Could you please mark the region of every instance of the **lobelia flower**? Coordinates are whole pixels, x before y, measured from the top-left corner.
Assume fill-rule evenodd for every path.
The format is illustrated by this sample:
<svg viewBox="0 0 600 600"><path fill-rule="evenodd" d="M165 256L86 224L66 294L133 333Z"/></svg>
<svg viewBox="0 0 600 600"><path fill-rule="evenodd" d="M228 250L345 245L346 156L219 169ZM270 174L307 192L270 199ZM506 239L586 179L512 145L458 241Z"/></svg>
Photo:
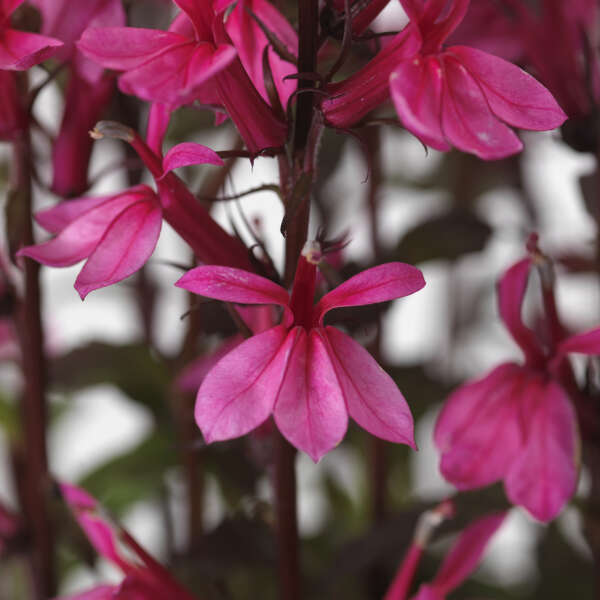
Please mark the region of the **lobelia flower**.
<svg viewBox="0 0 600 600"><path fill-rule="evenodd" d="M456 390L446 401L435 427L434 440L441 454L441 471L445 478L461 490L476 488L503 479L508 500L523 507L538 520L548 521L557 516L576 488L579 462L579 439L576 415L572 403L577 391L567 357L567 353L600 354L600 328L567 338L556 314L551 286L546 280L543 291L547 314L544 333L535 333L523 324L521 309L531 268L535 264L548 268L545 257L535 248L532 256L519 261L506 272L499 284L499 311L506 327L523 352L525 364L504 363L483 378L466 384Z"/></svg>
<svg viewBox="0 0 600 600"><path fill-rule="evenodd" d="M85 29L106 26L124 26L126 19L121 0L90 0L74 3L69 0L32 0L42 14L42 33L53 36L63 41L64 45L55 56L70 66L70 77L66 90L63 116L58 135L52 147L53 173L52 190L63 197L82 195L88 187L87 173L93 141L87 133L99 119L112 98L115 87L115 75L104 75L104 68L86 57L76 49L75 43Z"/></svg>
<svg viewBox="0 0 600 600"><path fill-rule="evenodd" d="M36 214L36 220L45 229L57 236L47 242L22 248L17 252L17 256L27 256L43 264L56 267L70 266L87 259L75 282L75 287L82 299L92 290L113 284L131 275L143 265L153 252L159 237L162 221L162 211L159 199L152 189L145 185L139 185L115 195L98 197L87 197L66 201Z"/></svg>
<svg viewBox="0 0 600 600"><path fill-rule="evenodd" d="M171 109L200 100L205 103L222 105L236 125L251 152L255 154L267 147L281 146L285 141L287 130L285 123L278 117L256 89L237 56L236 48L227 34L222 20L224 11L231 2L175 0L182 12L175 18L168 31L126 27L86 29L77 47L87 56L105 67L126 72L118 78L121 91L150 101L163 103Z"/></svg>
<svg viewBox="0 0 600 600"><path fill-rule="evenodd" d="M63 46L62 42L56 39L42 35L15 30L10 27L10 16L25 0L0 0L0 70L14 70L19 71L26 70L52 56Z"/></svg>
<svg viewBox="0 0 600 600"><path fill-rule="evenodd" d="M198 392L195 410L196 420L207 442L239 437L256 428L272 414L279 430L291 443L317 461L341 441L345 433L349 416L370 433L382 438L414 447L412 416L405 400L393 381L361 346L336 328L322 324L325 314L333 308L382 302L414 293L426 284L419 269L402 263L388 263L364 271L326 294L313 306L317 265L321 255L319 243L311 242L306 244L299 260L291 294L270 280L241 270L212 266L202 266L188 272L175 284L189 291L220 300L248 304L275 304L284 308L282 323L248 339L219 361L205 378Z"/></svg>
<svg viewBox="0 0 600 600"><path fill-rule="evenodd" d="M502 512L485 516L471 523L461 534L448 553L435 577L430 583L421 585L412 600L445 600L446 596L461 584L477 567L490 540L503 523L507 513ZM430 511L423 514L424 519L417 526L413 542L393 582L383 600L406 600L414 574L432 531L446 515Z"/></svg>
<svg viewBox="0 0 600 600"><path fill-rule="evenodd" d="M119 585L101 585L89 590L55 600L163 600L167 598L171 600L194 600L193 596L176 581L168 571L142 548L124 529L110 523L101 513L101 507L95 499L82 489L63 482L60 486L62 496L92 545L99 554L117 566L126 576ZM122 543L126 548L128 553L123 553L119 548Z"/></svg>
<svg viewBox="0 0 600 600"><path fill-rule="evenodd" d="M534 130L556 129L567 117L546 88L519 68L500 58L476 49L464 46L443 47L444 42L465 17L470 0L400 0L411 22L360 71L347 79L328 88L332 97L321 104L326 121L336 127L346 128L352 126L391 95L398 116L404 127L426 144L438 150L447 151L453 146L487 160L505 157L522 150L522 143L509 126Z"/></svg>

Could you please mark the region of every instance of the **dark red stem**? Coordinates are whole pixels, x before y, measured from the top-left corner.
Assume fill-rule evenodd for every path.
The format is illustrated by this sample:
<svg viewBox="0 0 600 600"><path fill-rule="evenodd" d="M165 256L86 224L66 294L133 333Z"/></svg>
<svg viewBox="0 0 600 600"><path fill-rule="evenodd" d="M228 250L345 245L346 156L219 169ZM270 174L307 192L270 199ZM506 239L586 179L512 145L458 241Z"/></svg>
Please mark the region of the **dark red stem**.
<svg viewBox="0 0 600 600"><path fill-rule="evenodd" d="M54 541L48 506L49 477L47 459L46 434L47 418L46 393L46 365L41 317L41 299L39 281L39 264L28 258L24 258L24 292L17 309L17 328L21 347L24 388L21 405L22 433L25 464L25 504L22 508L32 542L30 553L35 599L44 600L53 596L56 591L56 583L54 565ZM26 128L12 146L14 151L11 193L17 193L23 215L20 241L23 246L34 244L31 217L32 200L31 187L32 168L29 132Z"/></svg>

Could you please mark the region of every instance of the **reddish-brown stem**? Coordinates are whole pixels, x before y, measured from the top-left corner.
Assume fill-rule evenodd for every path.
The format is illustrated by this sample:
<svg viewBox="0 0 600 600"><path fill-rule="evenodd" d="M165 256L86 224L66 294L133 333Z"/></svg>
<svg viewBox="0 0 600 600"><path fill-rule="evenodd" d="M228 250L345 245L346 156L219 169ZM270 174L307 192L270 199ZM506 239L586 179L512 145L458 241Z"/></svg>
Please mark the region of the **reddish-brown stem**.
<svg viewBox="0 0 600 600"><path fill-rule="evenodd" d="M24 504L23 509L32 542L30 552L35 597L41 600L53 596L56 590L54 563L54 541L47 500L50 479L48 472L46 440L47 410L45 393L46 387L46 365L41 317L41 299L39 281L39 264L28 258L24 258L24 293L18 304L16 321L21 350L24 387L21 404L22 434L25 464ZM24 215L21 224L20 241L22 245L30 245L34 243L31 218L31 177L32 171L30 137L27 129L13 143L13 163L11 187L12 192L17 194Z"/></svg>

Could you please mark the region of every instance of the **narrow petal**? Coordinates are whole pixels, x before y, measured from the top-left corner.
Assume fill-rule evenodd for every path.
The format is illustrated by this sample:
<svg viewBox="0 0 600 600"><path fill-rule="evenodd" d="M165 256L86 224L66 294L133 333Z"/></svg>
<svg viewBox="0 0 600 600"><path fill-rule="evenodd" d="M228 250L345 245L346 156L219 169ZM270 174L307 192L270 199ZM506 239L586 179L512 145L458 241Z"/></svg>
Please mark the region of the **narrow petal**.
<svg viewBox="0 0 600 600"><path fill-rule="evenodd" d="M393 442L407 444L415 450L413 417L403 396L392 379L377 363L366 350L351 338L332 326L317 330L326 343L342 390L349 414L361 427L378 437Z"/></svg>
<svg viewBox="0 0 600 600"><path fill-rule="evenodd" d="M526 445L509 472L505 480L506 493L511 502L521 505L530 512L532 516L541 521L548 521L555 518L575 491L578 475L579 453L579 441L575 411L566 393L557 383L534 380L528 386L528 401L523 408L523 416L528 428L528 440Z"/></svg>
<svg viewBox="0 0 600 600"><path fill-rule="evenodd" d="M589 355L600 355L600 328L595 329L569 337L559 344L558 350L557 354L578 353Z"/></svg>
<svg viewBox="0 0 600 600"><path fill-rule="evenodd" d="M444 86L442 101L442 127L446 139L459 149L476 155L483 159L488 160L503 158L516 153L522 149L522 144L514 132L510 129L491 112L486 99L479 85L463 65L450 55L443 54Z"/></svg>
<svg viewBox="0 0 600 600"><path fill-rule="evenodd" d="M24 32L6 28L0 31L0 69L21 71L26 70L50 57L57 52L57 50L63 46L62 42L56 39L36 34Z"/></svg>
<svg viewBox="0 0 600 600"><path fill-rule="evenodd" d="M499 512L479 519L468 526L462 533L447 555L440 569L432 582L434 586L448 593L457 587L476 569L491 538L502 525L507 514L506 512Z"/></svg>
<svg viewBox="0 0 600 600"><path fill-rule="evenodd" d="M86 56L94 60L107 68L118 70L129 70L139 67L152 58L174 47L191 43L190 39L179 34L152 29L126 27L88 28L77 43L77 47Z"/></svg>
<svg viewBox="0 0 600 600"><path fill-rule="evenodd" d="M223 161L215 151L201 144L189 142L185 142L176 145L168 151L163 160L163 169L165 173L177 168L185 166L202 164L223 165Z"/></svg>
<svg viewBox="0 0 600 600"><path fill-rule="evenodd" d="M427 584L422 584L419 588L416 595L411 600L445 600L445 595L442 591L438 590L435 586Z"/></svg>
<svg viewBox="0 0 600 600"><path fill-rule="evenodd" d="M478 81L493 113L508 124L520 128L534 130L549 130L560 126L568 118L550 92L539 82L520 68L505 60L477 49L463 46L454 46L447 50L456 57Z"/></svg>
<svg viewBox="0 0 600 600"><path fill-rule="evenodd" d="M322 323L324 315L333 308L366 305L391 300L409 295L424 287L425 282L421 271L415 267L404 263L393 262L384 264L365 270L349 279L322 297L315 307L316 318Z"/></svg>
<svg viewBox="0 0 600 600"><path fill-rule="evenodd" d="M214 0L206 0L199 2L196 0L174 0L181 10L185 12L188 17L193 24L198 40L208 40L211 34L211 27L215 14L213 6Z"/></svg>
<svg viewBox="0 0 600 600"><path fill-rule="evenodd" d="M209 373L204 380L198 392L195 409L195 418L207 443L239 437L255 428L268 418L271 412L284 375L295 336L282 326L278 326L263 333L248 339L223 358Z"/></svg>
<svg viewBox="0 0 600 600"><path fill-rule="evenodd" d="M110 285L126 278L141 268L151 255L157 243L162 223L162 211L158 202L140 201L128 207L112 221L78 276L74 285L83 300L91 290Z"/></svg>
<svg viewBox="0 0 600 600"><path fill-rule="evenodd" d="M424 59L418 57L401 62L390 77L390 88L392 97L398 116L405 128L419 138L426 144L440 151L446 151L451 148L444 138L441 125L442 68L436 58Z"/></svg>
<svg viewBox="0 0 600 600"><path fill-rule="evenodd" d="M500 366L482 379L461 386L447 399L436 423L434 437L436 445L441 454L440 469L444 477L459 489L471 489L487 485L504 477L523 448L525 434L520 420L519 405L528 372L517 365L508 363Z"/></svg>
<svg viewBox="0 0 600 600"><path fill-rule="evenodd" d="M174 284L177 286L203 296L224 301L246 304L274 304L288 307L289 299L289 294L284 288L265 278L241 269L210 265L204 265L193 269L189 271Z"/></svg>
<svg viewBox="0 0 600 600"><path fill-rule="evenodd" d="M35 219L40 226L50 233L58 233L66 227L72 222L93 208L100 205L108 200L112 196L104 196L102 197L84 197L73 200L64 201L48 209L43 210L35 214Z"/></svg>
<svg viewBox="0 0 600 600"><path fill-rule="evenodd" d="M295 338L288 365L274 408L274 417L278 428L291 444L305 452L316 462L342 440L347 428L348 415L338 380L324 341L314 328L308 336L303 327L296 327L290 332Z"/></svg>
<svg viewBox="0 0 600 600"><path fill-rule="evenodd" d="M0 17L5 18L11 15L25 0L0 0Z"/></svg>
<svg viewBox="0 0 600 600"><path fill-rule="evenodd" d="M527 286L531 265L531 258L525 258L508 269L498 284L498 301L500 315L505 325L516 342L521 348L526 358L530 361L537 361L541 358L542 354L534 332L523 324L521 314L523 301Z"/></svg>

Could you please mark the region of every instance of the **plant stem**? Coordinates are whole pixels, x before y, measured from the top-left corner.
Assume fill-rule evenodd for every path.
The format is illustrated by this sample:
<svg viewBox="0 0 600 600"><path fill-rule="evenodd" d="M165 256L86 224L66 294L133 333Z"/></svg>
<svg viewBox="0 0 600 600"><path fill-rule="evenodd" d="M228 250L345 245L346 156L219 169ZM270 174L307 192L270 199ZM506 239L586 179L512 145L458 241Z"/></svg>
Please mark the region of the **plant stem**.
<svg viewBox="0 0 600 600"><path fill-rule="evenodd" d="M54 595L56 588L54 565L54 541L47 500L50 480L48 470L46 440L47 411L46 402L46 365L41 317L41 299L39 281L39 264L28 258L24 258L24 294L19 303L17 311L17 328L21 347L24 388L21 405L25 462L25 490L26 498L23 510L32 542L30 553L35 597L44 600ZM12 201L19 201L21 213L20 245L30 245L34 243L31 217L32 197L31 188L32 164L29 132L26 128L14 142L11 192L18 195Z"/></svg>

